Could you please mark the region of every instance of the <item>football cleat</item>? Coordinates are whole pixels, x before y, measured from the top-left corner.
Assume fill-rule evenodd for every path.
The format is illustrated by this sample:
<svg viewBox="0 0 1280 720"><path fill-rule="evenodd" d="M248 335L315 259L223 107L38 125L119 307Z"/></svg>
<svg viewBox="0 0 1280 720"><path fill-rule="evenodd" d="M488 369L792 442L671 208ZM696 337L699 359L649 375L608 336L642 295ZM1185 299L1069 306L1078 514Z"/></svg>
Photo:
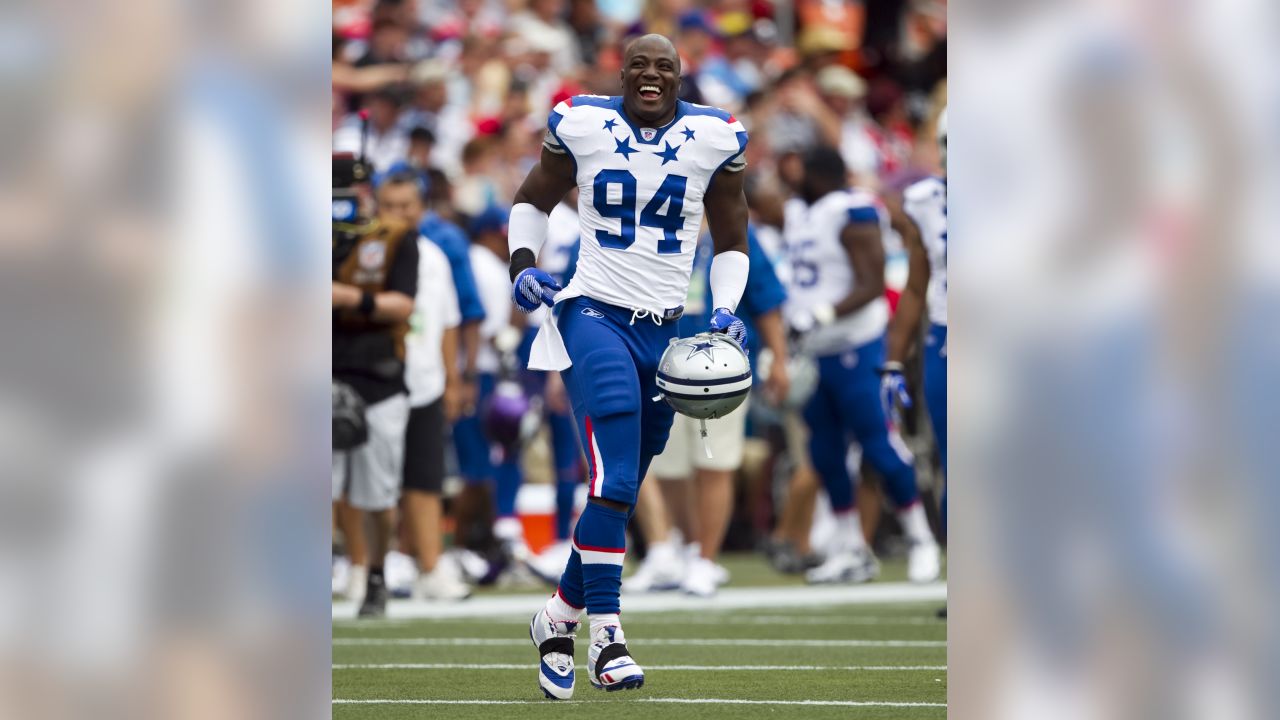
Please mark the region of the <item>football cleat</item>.
<svg viewBox="0 0 1280 720"><path fill-rule="evenodd" d="M532 617L530 628L530 638L540 654L539 673L539 686L548 699L566 700L571 698L574 690L574 637L579 624L576 620L555 622L543 607Z"/></svg>
<svg viewBox="0 0 1280 720"><path fill-rule="evenodd" d="M850 583L860 583L870 581L879 575L879 564L869 550L865 547L852 550L844 550L833 554L821 565L806 572L805 577L807 582L811 584Z"/></svg>
<svg viewBox="0 0 1280 720"><path fill-rule="evenodd" d="M620 690L641 688L644 683L644 672L629 654L622 629L615 625L608 625L600 628L594 635L589 651L588 678L594 687L612 692Z"/></svg>
<svg viewBox="0 0 1280 720"><path fill-rule="evenodd" d="M936 542L917 542L912 544L908 552L908 578L911 582L918 583L932 582L940 576L940 549Z"/></svg>

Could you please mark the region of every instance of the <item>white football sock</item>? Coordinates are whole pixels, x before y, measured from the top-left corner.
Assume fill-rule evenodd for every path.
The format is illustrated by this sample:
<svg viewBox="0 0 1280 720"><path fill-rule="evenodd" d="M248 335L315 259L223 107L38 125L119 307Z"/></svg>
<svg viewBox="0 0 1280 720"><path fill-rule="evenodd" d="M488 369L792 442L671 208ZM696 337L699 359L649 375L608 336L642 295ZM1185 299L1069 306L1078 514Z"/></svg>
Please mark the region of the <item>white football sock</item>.
<svg viewBox="0 0 1280 720"><path fill-rule="evenodd" d="M908 539L915 543L931 544L936 542L929 526L922 502L917 501L905 509L898 512L898 518Z"/></svg>
<svg viewBox="0 0 1280 720"><path fill-rule="evenodd" d="M856 507L845 512L834 514L837 530L836 534L838 546L852 550L866 548L866 543L859 513Z"/></svg>
<svg viewBox="0 0 1280 720"><path fill-rule="evenodd" d="M589 614L589 619L591 635L594 637L599 628L609 626L617 626L621 631L619 614Z"/></svg>
<svg viewBox="0 0 1280 720"><path fill-rule="evenodd" d="M551 596L545 607L547 613L553 620L560 621L578 621L583 610L572 606L563 600L558 591Z"/></svg>

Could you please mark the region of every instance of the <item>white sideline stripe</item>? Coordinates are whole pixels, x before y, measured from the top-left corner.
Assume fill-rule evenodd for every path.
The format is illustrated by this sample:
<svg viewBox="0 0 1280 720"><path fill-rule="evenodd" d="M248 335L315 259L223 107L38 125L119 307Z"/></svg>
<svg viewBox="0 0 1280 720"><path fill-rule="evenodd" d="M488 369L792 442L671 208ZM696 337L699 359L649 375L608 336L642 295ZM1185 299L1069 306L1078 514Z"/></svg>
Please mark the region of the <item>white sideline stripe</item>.
<svg viewBox="0 0 1280 720"><path fill-rule="evenodd" d="M882 665L830 666L799 665L646 665L644 670L677 671L840 671L863 672L928 671L947 672L947 665L889 666ZM437 670L441 669L488 670L532 670L538 668L535 663L517 664L490 663L485 664L444 663L390 663L386 664L332 664L332 670ZM585 668L579 667L578 672L586 672Z"/></svg>
<svg viewBox="0 0 1280 720"><path fill-rule="evenodd" d="M918 707L948 707L944 703L863 701L775 700L722 699L699 698L637 698L633 700L593 700L589 701L575 700L560 701L556 704L599 704L619 702L640 703L767 705L858 707L893 707L897 708ZM395 705L548 705L546 700L454 700L432 699L333 699L332 704Z"/></svg>
<svg viewBox="0 0 1280 720"><path fill-rule="evenodd" d="M724 615L714 612L697 616L684 616L665 613L660 620L641 617L632 620L633 623L650 623L661 622L668 625L829 625L881 626L890 625L943 627L945 621L933 618L896 616L857 616L853 617L833 616L740 615ZM453 618L406 618L386 619L367 618L351 620L335 620L336 625L343 628L368 628L401 626L420 620L453 620ZM528 625L527 620L521 619L500 620L515 625Z"/></svg>
<svg viewBox="0 0 1280 720"><path fill-rule="evenodd" d="M673 593L638 594L622 593L622 606L627 615L651 612L669 613L675 611L701 612L757 608L776 613L782 608L799 608L855 604L939 603L946 600L947 588L945 583L914 584L885 582L856 585L759 587L731 587L721 589L713 599L696 598ZM445 603L421 600L391 600L386 608L390 620L418 618L506 617L527 622L529 616L546 602L549 591L536 593L472 598L463 602ZM331 606L334 619L355 619L357 608L349 601L337 601Z"/></svg>
<svg viewBox="0 0 1280 720"><path fill-rule="evenodd" d="M807 647L872 647L895 648L946 648L946 641L878 640L834 640L752 639L680 638L644 638L642 645L699 646ZM338 646L529 646L529 640L500 638L333 638L332 644Z"/></svg>

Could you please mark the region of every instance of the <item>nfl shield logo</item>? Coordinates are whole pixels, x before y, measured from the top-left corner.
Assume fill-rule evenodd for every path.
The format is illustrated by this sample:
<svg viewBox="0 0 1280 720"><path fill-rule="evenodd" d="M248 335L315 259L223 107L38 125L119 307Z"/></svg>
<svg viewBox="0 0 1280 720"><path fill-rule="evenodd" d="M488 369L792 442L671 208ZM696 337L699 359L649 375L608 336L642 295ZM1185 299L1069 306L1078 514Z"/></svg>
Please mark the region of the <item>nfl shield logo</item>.
<svg viewBox="0 0 1280 720"><path fill-rule="evenodd" d="M642 138L646 141L652 141L656 134L656 130L651 128L643 128L640 130Z"/></svg>
<svg viewBox="0 0 1280 720"><path fill-rule="evenodd" d="M384 262L386 249L384 244L380 241L372 241L364 244L360 247L358 255L359 266L364 269L369 270L375 270L381 268Z"/></svg>

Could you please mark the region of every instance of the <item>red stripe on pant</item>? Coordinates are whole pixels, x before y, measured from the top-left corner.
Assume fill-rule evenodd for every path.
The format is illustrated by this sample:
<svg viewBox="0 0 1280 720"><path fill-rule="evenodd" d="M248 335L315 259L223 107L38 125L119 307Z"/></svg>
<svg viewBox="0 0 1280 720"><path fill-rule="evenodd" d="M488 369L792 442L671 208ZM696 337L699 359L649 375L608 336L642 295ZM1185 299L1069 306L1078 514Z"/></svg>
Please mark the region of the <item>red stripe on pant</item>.
<svg viewBox="0 0 1280 720"><path fill-rule="evenodd" d="M595 462L593 429L591 417L586 414L585 419L586 438L587 442L586 453L589 465L589 496L594 496L594 493L598 469Z"/></svg>

